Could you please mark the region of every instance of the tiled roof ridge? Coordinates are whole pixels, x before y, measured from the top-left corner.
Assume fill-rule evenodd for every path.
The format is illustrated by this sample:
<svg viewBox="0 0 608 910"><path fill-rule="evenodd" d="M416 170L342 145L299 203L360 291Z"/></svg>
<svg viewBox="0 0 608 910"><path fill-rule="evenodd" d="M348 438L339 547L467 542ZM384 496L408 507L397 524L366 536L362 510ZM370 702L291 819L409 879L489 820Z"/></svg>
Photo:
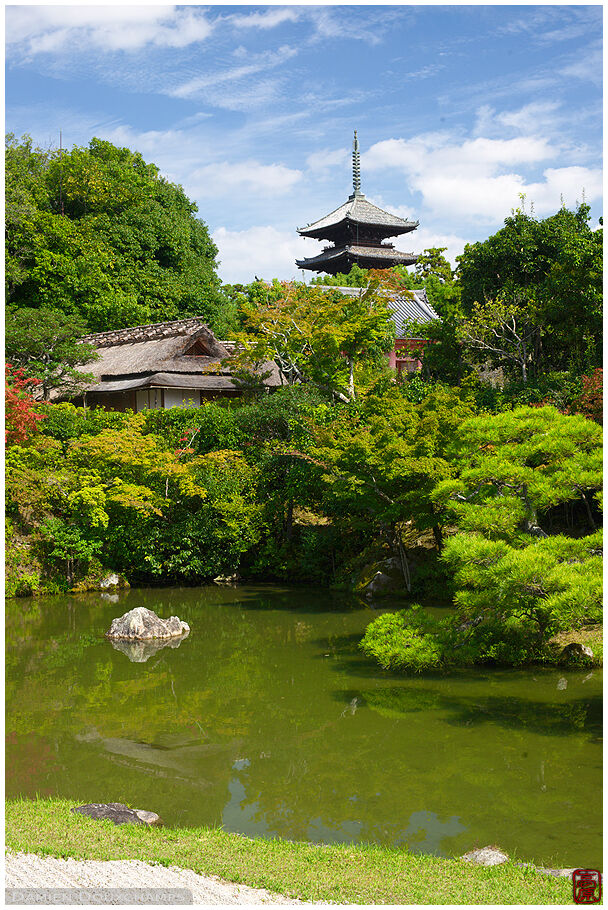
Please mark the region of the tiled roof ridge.
<svg viewBox="0 0 608 910"><path fill-rule="evenodd" d="M324 227L329 227L340 223L343 219L370 225L377 225L385 228L389 226L396 227L415 227L419 226L419 221L409 221L383 209L370 202L363 194L352 194L347 201L326 215L312 223L296 230L303 235L312 230L318 230Z"/></svg>
<svg viewBox="0 0 608 910"><path fill-rule="evenodd" d="M302 232L314 227L320 223L325 221L335 215L343 209L347 207L351 201L353 197L349 197L346 202L344 202L337 207L326 215L318 219L314 222L308 224L301 228L295 229L299 232Z"/></svg>
<svg viewBox="0 0 608 910"><path fill-rule="evenodd" d="M429 302L425 287L415 289L404 289L394 290L384 289L383 293L390 302L389 306L393 311L393 316L397 329L398 337L402 337L403 324L412 321L425 323L441 319ZM331 290L338 291L346 296L356 296L367 289L330 285L312 285L316 288L323 290Z"/></svg>
<svg viewBox="0 0 608 910"><path fill-rule="evenodd" d="M106 332L89 334L81 338L81 341L94 344L98 347L103 347L124 344L142 342L188 334L192 331L205 326L204 317L200 316L177 320L107 331Z"/></svg>

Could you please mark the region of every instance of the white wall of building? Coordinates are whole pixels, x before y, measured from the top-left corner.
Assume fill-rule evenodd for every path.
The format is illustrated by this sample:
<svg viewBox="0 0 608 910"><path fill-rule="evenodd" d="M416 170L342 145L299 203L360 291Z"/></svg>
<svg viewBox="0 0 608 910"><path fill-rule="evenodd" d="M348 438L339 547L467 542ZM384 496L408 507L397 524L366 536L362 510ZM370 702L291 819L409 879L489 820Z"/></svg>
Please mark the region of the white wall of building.
<svg viewBox="0 0 608 910"><path fill-rule="evenodd" d="M197 389L152 389L137 390L136 395L137 412L147 409L153 409L177 407L200 407L200 391Z"/></svg>
<svg viewBox="0 0 608 910"><path fill-rule="evenodd" d="M200 391L196 389L164 389L164 408L177 407L200 407Z"/></svg>

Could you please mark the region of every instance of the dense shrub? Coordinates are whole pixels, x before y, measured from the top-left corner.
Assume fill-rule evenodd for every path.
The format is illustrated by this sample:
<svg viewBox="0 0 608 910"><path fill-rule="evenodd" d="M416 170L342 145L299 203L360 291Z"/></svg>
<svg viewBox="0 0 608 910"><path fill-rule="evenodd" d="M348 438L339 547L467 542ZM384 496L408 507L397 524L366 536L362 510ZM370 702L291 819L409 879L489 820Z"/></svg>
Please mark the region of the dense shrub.
<svg viewBox="0 0 608 910"><path fill-rule="evenodd" d="M445 631L443 624L432 618L421 606L415 605L409 609L382 615L369 625L360 646L366 655L373 658L385 669L398 670L410 670L414 672L440 668L445 662Z"/></svg>

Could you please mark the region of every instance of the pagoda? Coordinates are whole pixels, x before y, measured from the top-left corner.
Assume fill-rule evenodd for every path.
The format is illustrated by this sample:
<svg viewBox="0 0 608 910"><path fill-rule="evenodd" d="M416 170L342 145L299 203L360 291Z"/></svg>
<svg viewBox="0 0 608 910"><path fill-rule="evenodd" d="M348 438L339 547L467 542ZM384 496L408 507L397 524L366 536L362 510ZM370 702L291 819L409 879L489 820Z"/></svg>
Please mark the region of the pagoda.
<svg viewBox="0 0 608 910"><path fill-rule="evenodd" d="M392 244L381 242L387 238L411 232L417 228L419 221L408 221L383 210L369 202L360 189L360 159L358 139L355 130L353 146L353 192L344 204L321 219L297 230L301 236L330 241L333 245L325 247L319 255L296 261L297 268L332 274L348 273L354 263L363 268L387 269L399 264L412 265L418 259L414 254L397 251Z"/></svg>

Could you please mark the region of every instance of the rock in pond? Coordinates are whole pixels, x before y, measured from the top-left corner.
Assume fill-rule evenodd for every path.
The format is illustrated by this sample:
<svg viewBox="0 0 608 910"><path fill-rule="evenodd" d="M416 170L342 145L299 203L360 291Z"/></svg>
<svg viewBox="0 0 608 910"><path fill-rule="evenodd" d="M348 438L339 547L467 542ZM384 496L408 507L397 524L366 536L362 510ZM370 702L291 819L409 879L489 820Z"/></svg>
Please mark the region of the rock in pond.
<svg viewBox="0 0 608 910"><path fill-rule="evenodd" d="M110 639L132 641L147 641L157 639L168 639L182 636L190 631L188 624L173 616L166 620L160 618L151 610L141 607L137 607L112 621L111 626L105 636Z"/></svg>
<svg viewBox="0 0 608 910"><path fill-rule="evenodd" d="M392 577L380 571L377 571L366 587L365 592L366 597L370 598L374 596L390 593L397 590L398 585Z"/></svg>
<svg viewBox="0 0 608 910"><path fill-rule="evenodd" d="M491 866L501 864L507 862L510 857L495 846L487 846L464 854L461 858L466 861L486 866Z"/></svg>
<svg viewBox="0 0 608 910"><path fill-rule="evenodd" d="M120 576L116 573L110 572L105 576L101 577L99 581L99 585L101 589L113 588L120 585Z"/></svg>
<svg viewBox="0 0 608 910"><path fill-rule="evenodd" d="M239 580L239 577L237 573L234 573L230 575L219 575L213 578L213 583L219 586L233 586L237 584Z"/></svg>
<svg viewBox="0 0 608 910"><path fill-rule="evenodd" d="M111 820L115 825L128 823L152 826L162 826L163 822L156 813L145 810L134 810L122 803L112 803L108 804L87 804L70 809L74 813L84 815L96 820Z"/></svg>
<svg viewBox="0 0 608 910"><path fill-rule="evenodd" d="M142 641L118 639L111 640L113 648L125 654L131 662L145 662L161 650L165 648L169 648L174 649L179 648L183 640L188 637L189 632L184 632L181 636L165 640L159 639Z"/></svg>

